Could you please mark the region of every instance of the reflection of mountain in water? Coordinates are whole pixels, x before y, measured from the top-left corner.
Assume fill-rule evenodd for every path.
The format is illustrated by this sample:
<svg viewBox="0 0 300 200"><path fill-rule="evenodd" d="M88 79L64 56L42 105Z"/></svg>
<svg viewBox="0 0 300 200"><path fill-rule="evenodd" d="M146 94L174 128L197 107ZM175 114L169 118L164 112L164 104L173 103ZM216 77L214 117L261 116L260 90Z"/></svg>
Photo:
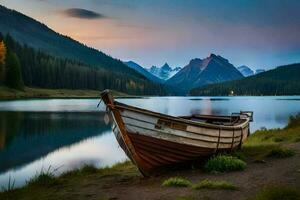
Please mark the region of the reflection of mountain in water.
<svg viewBox="0 0 300 200"><path fill-rule="evenodd" d="M87 138L98 135L110 129L103 123L103 113L70 113L36 112L0 112L0 160L6 162L0 162L0 172L6 171L8 169L21 166L40 158L59 148L67 146Z"/></svg>

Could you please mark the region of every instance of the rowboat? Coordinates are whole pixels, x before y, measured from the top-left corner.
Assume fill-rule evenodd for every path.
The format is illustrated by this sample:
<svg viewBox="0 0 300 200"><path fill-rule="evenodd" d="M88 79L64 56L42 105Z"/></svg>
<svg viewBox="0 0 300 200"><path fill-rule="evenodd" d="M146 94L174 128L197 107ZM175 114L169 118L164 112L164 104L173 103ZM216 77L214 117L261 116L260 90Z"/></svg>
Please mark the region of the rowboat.
<svg viewBox="0 0 300 200"><path fill-rule="evenodd" d="M109 90L104 90L101 94L101 98L105 104L107 113L106 120L111 122L112 129L120 146L131 160L138 168L144 176L149 176L155 173L159 169L163 167L200 159L221 152L229 152L239 148L249 135L250 131L249 124L252 120L253 112L246 111L238 113L234 113L230 116L201 115L183 116L176 117L159 113L125 104L115 101Z"/></svg>

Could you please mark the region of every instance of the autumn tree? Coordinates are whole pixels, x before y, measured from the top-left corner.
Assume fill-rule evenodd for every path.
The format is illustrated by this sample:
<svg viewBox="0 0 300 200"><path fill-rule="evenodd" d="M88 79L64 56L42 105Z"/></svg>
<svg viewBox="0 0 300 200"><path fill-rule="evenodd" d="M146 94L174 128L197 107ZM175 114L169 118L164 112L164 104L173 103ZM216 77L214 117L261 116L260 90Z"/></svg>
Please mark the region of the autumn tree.
<svg viewBox="0 0 300 200"><path fill-rule="evenodd" d="M5 65L6 51L6 47L3 41L1 41L0 44L0 84L3 84L4 83L5 73Z"/></svg>

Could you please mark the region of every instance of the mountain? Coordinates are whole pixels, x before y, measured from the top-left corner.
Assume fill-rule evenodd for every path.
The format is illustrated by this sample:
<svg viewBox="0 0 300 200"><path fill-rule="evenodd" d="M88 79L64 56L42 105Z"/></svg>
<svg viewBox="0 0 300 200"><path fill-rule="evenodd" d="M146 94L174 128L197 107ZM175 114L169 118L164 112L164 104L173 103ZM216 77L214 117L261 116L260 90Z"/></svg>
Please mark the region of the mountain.
<svg viewBox="0 0 300 200"><path fill-rule="evenodd" d="M241 72L244 77L246 77L254 75L254 71L248 67L244 65L236 68Z"/></svg>
<svg viewBox="0 0 300 200"><path fill-rule="evenodd" d="M257 69L255 72L255 74L258 74L264 72L266 71L263 69Z"/></svg>
<svg viewBox="0 0 300 200"><path fill-rule="evenodd" d="M189 95L212 96L226 96L230 94L237 95L300 95L300 63L294 64L282 66L275 68L275 69L260 73L256 75L248 77L238 80L225 82L221 84L217 84L209 85L191 90Z"/></svg>
<svg viewBox="0 0 300 200"><path fill-rule="evenodd" d="M220 56L214 55L216 54L211 54L210 56L204 59L195 58L191 60L189 64L187 65L164 84L175 87L183 93L186 94L190 89L198 87L209 84L216 83L243 78L243 75L231 64L230 64L228 60Z"/></svg>
<svg viewBox="0 0 300 200"><path fill-rule="evenodd" d="M100 51L96 50L76 41L69 37L60 34L52 30L45 25L23 14L0 5L0 32L4 35L8 34L14 38L18 43L24 44L52 55L58 57L63 58L67 58L85 63L95 68L104 68L112 70L116 70L121 72L132 73L138 76L141 76L133 70L129 68L125 65L119 60L114 59Z"/></svg>
<svg viewBox="0 0 300 200"><path fill-rule="evenodd" d="M132 61L127 61L129 62L122 62L125 64L132 69L133 69L144 76L150 80L154 82L161 83L165 82L161 79L155 76L148 71L144 68L138 64Z"/></svg>
<svg viewBox="0 0 300 200"><path fill-rule="evenodd" d="M149 70L150 73L157 77L161 79L166 80L173 76L179 71L182 69L179 67L177 67L173 69L167 64L169 63L166 63L161 67L152 66Z"/></svg>
<svg viewBox="0 0 300 200"><path fill-rule="evenodd" d="M144 94L153 95L162 94L163 90L161 86L152 82L142 75L129 67L119 60L113 58L95 49L86 46L68 37L55 32L43 24L35 20L16 11L0 6L0 36L4 35L6 44L12 51L16 53L20 60L22 68L22 74L26 86L34 87L49 88L89 89L101 90L107 88L116 90L130 94Z"/></svg>

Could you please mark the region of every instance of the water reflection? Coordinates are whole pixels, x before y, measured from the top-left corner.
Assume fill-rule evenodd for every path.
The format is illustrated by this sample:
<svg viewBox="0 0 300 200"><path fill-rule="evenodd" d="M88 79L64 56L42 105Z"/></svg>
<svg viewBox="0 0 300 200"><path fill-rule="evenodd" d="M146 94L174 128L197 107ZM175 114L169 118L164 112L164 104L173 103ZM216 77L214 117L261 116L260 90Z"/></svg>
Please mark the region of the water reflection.
<svg viewBox="0 0 300 200"><path fill-rule="evenodd" d="M109 130L109 127L104 125L102 113L72 113L38 112L40 113L32 112L0 112L0 120L1 126L0 130L1 140L0 160L5 162L0 162L0 173L12 167L23 165L49 153L50 152L63 146L70 145L83 139L97 135Z"/></svg>

